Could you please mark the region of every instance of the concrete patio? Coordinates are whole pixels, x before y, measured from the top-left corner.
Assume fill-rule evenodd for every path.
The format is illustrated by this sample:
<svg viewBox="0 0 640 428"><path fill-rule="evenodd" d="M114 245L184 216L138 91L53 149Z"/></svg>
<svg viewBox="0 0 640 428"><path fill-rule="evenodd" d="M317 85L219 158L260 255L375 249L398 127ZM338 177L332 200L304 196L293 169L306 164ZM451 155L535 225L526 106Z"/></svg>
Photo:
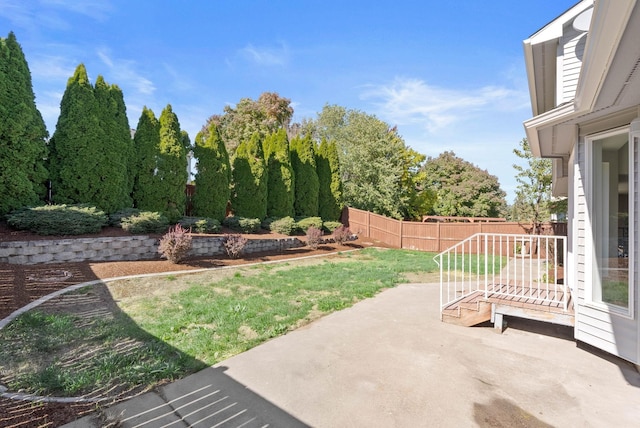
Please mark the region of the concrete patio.
<svg viewBox="0 0 640 428"><path fill-rule="evenodd" d="M451 426L512 427L580 426L585 427L633 427L640 421L640 374L628 363L576 345L570 328L510 319L508 329L500 336L490 326L467 328L439 322L438 284L407 284L384 292L351 308L323 318L309 325L177 382L107 409L106 419L120 422L123 427L235 426L383 427ZM86 417L66 426L71 427L100 426L106 422Z"/></svg>

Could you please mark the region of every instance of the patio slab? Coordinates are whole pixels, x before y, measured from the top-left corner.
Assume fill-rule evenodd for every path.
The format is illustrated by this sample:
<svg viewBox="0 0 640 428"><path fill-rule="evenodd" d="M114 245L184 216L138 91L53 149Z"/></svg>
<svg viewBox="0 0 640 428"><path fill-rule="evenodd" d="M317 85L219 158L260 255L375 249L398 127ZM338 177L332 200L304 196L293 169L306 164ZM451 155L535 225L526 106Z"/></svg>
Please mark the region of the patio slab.
<svg viewBox="0 0 640 428"><path fill-rule="evenodd" d="M211 414L221 408L215 401L225 396L237 404L223 412L229 418L243 409L244 426L383 427L432 426L531 427L564 426L599 427L603 426L636 427L640 416L640 374L628 363L577 345L571 338L572 328L539 324L535 322L512 320L502 335L495 333L491 326L466 328L440 322L438 311L438 284L407 284L388 290L351 308L331 315L182 380L108 409L110 415L120 415L123 427L142 426L241 426L241 419L215 422ZM159 406L164 406L166 419L149 420ZM88 417L66 426L97 426Z"/></svg>

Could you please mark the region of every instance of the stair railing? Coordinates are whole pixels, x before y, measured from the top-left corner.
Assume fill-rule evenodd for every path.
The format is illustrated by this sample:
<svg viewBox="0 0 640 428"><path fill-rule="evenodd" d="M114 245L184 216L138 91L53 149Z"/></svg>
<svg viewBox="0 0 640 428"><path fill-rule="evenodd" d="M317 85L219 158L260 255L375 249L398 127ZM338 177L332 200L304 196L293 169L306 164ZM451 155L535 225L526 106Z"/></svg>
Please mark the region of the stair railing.
<svg viewBox="0 0 640 428"><path fill-rule="evenodd" d="M541 303L553 305L560 305L567 310L569 296L564 279L564 262L566 258L566 237L549 235L526 235L477 233L433 257L440 270L440 306L441 310L453 303L479 291L483 292L486 298L493 296L515 299L532 303Z"/></svg>

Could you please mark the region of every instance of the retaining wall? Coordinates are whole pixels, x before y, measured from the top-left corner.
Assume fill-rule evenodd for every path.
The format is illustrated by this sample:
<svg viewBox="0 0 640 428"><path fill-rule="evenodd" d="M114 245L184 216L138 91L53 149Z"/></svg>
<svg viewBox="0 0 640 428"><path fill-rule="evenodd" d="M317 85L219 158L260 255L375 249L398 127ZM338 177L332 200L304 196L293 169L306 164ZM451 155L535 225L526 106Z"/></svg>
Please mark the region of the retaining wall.
<svg viewBox="0 0 640 428"><path fill-rule="evenodd" d="M21 264L59 263L70 262L97 261L122 261L159 259L158 246L158 239L144 235L133 236L90 238L75 238L52 240L0 242L0 263ZM249 239L244 249L244 253L270 252L299 247L304 245L297 237L273 239ZM190 255L195 256L213 256L226 254L223 244L223 237L193 237Z"/></svg>

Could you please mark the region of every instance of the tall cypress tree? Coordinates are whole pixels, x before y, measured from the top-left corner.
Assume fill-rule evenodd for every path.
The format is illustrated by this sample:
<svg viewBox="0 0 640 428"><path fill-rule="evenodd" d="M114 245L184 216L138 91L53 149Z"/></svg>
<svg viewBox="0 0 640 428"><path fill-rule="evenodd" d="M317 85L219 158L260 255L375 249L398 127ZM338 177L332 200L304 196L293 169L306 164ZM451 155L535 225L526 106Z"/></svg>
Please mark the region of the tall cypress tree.
<svg viewBox="0 0 640 428"><path fill-rule="evenodd" d="M324 137L321 141L316 158L316 166L319 183L319 215L323 220L334 221L339 220L342 210L342 184L340 176L337 146L334 141L328 143Z"/></svg>
<svg viewBox="0 0 640 428"><path fill-rule="evenodd" d="M66 89L60 104L60 115L57 122L56 129L50 141L49 171L52 182L55 203L94 203L101 199L100 174L96 175L96 171L101 172L100 164L105 161L100 146L104 136L97 113L97 104L93 88L89 81L84 64L80 64L76 69L73 76L68 80Z"/></svg>
<svg viewBox="0 0 640 428"><path fill-rule="evenodd" d="M268 171L267 217L271 217L280 218L294 215L294 176L289 148L289 144L286 132L283 128L267 136L265 140L265 155Z"/></svg>
<svg viewBox="0 0 640 428"><path fill-rule="evenodd" d="M292 140L290 145L292 165L295 175L295 197L294 208L296 216L303 217L318 216L318 205L319 185L315 159L314 144L309 134L303 138L297 137Z"/></svg>
<svg viewBox="0 0 640 428"><path fill-rule="evenodd" d="M97 107L96 111L100 127L99 131L102 135L96 150L100 154L102 162L97 165L98 170L94 171L94 177L101 179L101 189L98 195L100 199L92 201L110 213L132 205L131 196L131 182L129 176L131 169L130 159L132 149L129 126L121 90L115 85L109 86L101 75L97 77L94 89Z"/></svg>
<svg viewBox="0 0 640 428"><path fill-rule="evenodd" d="M185 191L187 182L187 152L178 119L169 103L163 110L160 116L159 122L160 139L159 144L160 152L158 168L158 174L160 182L160 196L164 211L172 221L178 220L184 213L186 201Z"/></svg>
<svg viewBox="0 0 640 428"><path fill-rule="evenodd" d="M226 216L226 207L230 197L231 168L227 151L214 122L210 122L205 136L202 132L198 133L195 140L194 155L197 160L196 188L193 201L195 215L214 218L222 221Z"/></svg>
<svg viewBox="0 0 640 428"><path fill-rule="evenodd" d="M233 165L233 182L232 205L235 215L243 217L265 219L267 210L267 194L268 190L267 186L268 180L267 171L264 158L260 136L258 133L254 133L251 138L240 143L236 150Z"/></svg>
<svg viewBox="0 0 640 428"><path fill-rule="evenodd" d="M162 203L160 194L161 186L158 174L158 169L160 153L160 128L159 123L153 112L145 106L139 119L134 137L135 165L135 175L133 191L134 206L142 210L153 211L161 211L165 208Z"/></svg>
<svg viewBox="0 0 640 428"><path fill-rule="evenodd" d="M46 196L44 183L47 177L47 172L44 166L44 160L47 154L46 141L48 134L42 116L36 107L29 68L21 47L12 31L5 40L0 37L0 216L20 207L37 204Z"/></svg>

